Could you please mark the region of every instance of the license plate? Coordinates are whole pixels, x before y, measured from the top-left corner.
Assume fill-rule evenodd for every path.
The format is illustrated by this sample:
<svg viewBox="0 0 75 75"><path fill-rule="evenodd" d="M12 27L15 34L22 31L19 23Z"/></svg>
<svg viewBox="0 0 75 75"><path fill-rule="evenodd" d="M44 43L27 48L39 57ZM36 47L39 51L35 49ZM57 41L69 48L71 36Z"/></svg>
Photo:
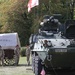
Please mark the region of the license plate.
<svg viewBox="0 0 75 75"><path fill-rule="evenodd" d="M67 49L55 49L55 52L67 52Z"/></svg>

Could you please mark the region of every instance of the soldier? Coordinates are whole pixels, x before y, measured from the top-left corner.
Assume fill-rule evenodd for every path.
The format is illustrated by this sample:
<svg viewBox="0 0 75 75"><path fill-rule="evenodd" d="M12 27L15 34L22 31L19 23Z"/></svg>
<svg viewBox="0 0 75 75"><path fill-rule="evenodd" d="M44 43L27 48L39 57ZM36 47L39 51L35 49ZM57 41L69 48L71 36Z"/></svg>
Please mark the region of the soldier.
<svg viewBox="0 0 75 75"><path fill-rule="evenodd" d="M28 46L27 45L26 54L28 66L30 65L30 47Z"/></svg>
<svg viewBox="0 0 75 75"><path fill-rule="evenodd" d="M3 65L3 61L4 53L1 46L0 47L0 65Z"/></svg>
<svg viewBox="0 0 75 75"><path fill-rule="evenodd" d="M17 45L14 51L15 55L15 64L13 65L18 65L19 60L20 50L19 46Z"/></svg>

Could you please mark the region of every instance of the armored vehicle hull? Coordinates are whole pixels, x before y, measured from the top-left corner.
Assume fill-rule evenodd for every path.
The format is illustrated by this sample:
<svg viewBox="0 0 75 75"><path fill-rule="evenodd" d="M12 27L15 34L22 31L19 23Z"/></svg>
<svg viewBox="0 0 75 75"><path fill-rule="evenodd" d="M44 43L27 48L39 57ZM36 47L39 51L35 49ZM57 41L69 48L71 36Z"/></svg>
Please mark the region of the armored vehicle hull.
<svg viewBox="0 0 75 75"><path fill-rule="evenodd" d="M45 63L48 68L49 66L49 69L54 69L52 68L59 69L75 69L75 62L74 58L75 56L75 52L61 53L63 52L59 53L51 53L48 55L52 55L52 60L50 62L47 58L47 56L44 62Z"/></svg>
<svg viewBox="0 0 75 75"><path fill-rule="evenodd" d="M42 69L39 71L38 72L39 74L38 75L41 73L41 72L44 67L44 69L47 74L47 70L49 72L51 70L56 70L69 69L70 70L75 69L75 58L74 60L75 54L75 46L71 47L70 44L70 40L66 39L57 39L56 42L57 41L55 45L55 41L54 43L54 45L52 41L52 44L53 46L52 47L48 46L44 46L44 43L40 43L46 40L48 41L51 40L49 41L53 40L54 41L55 39L40 39L40 41L39 39L37 43L35 43L34 48L32 51L32 55L33 55L35 56L31 58L35 58L33 60L34 63L32 64L37 64L38 65L37 69L38 67L38 70L39 70L38 66L39 67ZM33 65L35 71L33 72L36 72L35 67L37 66ZM63 47L61 44L62 42L64 45ZM36 73L35 75L37 75ZM56 47L53 47L54 46Z"/></svg>

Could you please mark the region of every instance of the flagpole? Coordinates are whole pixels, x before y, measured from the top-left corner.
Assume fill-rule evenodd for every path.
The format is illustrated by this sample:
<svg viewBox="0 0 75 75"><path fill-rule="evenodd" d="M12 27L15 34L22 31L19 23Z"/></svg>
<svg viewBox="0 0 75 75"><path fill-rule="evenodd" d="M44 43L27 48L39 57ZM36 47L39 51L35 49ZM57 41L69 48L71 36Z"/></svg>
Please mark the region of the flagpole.
<svg viewBox="0 0 75 75"><path fill-rule="evenodd" d="M50 4L51 4L51 0L49 0L49 10L49 14L51 14L50 9L51 5Z"/></svg>
<svg viewBox="0 0 75 75"><path fill-rule="evenodd" d="M39 19L39 9L38 11L39 7L38 5L37 10L37 19Z"/></svg>
<svg viewBox="0 0 75 75"><path fill-rule="evenodd" d="M32 10L33 7L36 7L36 8L34 8L34 17L36 17L34 18L36 20L39 18L39 11L38 11L38 7L36 7L37 6L39 5L39 0L29 0L29 2L28 2L28 12L30 12ZM35 10L36 9L36 10ZM35 18L36 18L36 19Z"/></svg>

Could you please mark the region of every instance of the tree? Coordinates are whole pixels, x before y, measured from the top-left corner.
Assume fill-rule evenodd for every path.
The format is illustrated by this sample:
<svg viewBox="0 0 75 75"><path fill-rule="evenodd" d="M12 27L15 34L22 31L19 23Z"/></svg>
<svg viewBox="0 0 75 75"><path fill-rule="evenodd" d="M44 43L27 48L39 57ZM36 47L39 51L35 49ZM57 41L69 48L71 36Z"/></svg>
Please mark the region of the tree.
<svg viewBox="0 0 75 75"><path fill-rule="evenodd" d="M22 47L23 46L27 44L28 42L29 37L31 33L35 33L39 31L38 30L40 24L39 24L42 19L44 15L50 15L50 16L54 14L62 14L62 23L64 23L66 19L70 19L71 17L70 13L71 8L70 6L71 0L39 0L40 2L39 6L34 7L30 13L27 12L27 5L29 0L8 0L8 2L0 2L0 11L1 9L0 14L0 33L11 32L18 32L18 33L20 37Z"/></svg>
<svg viewBox="0 0 75 75"><path fill-rule="evenodd" d="M32 30L33 33L38 31L40 21L43 17L45 15L50 15L50 16L54 14L62 14L61 21L63 24L65 21L65 20L70 18L71 17L67 15L70 15L70 11L68 5L67 7L67 2L69 1L65 0L67 1L63 0L40 0L40 5L32 9L32 12L29 14L34 14L33 17L33 24L32 28L33 32ZM38 14L38 18L37 16ZM35 16L36 16L36 17L35 18Z"/></svg>
<svg viewBox="0 0 75 75"><path fill-rule="evenodd" d="M14 6L11 7L11 9L7 12L7 15L8 15L8 19L7 19L8 21L7 21L7 25L2 26L5 27L3 28L4 30L3 32L17 32L19 34L20 40L21 41L21 45L24 46L28 43L28 40L31 32L30 32L30 27L31 27L32 23L31 19L28 16L25 10L26 10L26 6L25 6L26 1L23 0L19 0L18 2L16 2L16 4ZM5 28L5 29L4 28Z"/></svg>

